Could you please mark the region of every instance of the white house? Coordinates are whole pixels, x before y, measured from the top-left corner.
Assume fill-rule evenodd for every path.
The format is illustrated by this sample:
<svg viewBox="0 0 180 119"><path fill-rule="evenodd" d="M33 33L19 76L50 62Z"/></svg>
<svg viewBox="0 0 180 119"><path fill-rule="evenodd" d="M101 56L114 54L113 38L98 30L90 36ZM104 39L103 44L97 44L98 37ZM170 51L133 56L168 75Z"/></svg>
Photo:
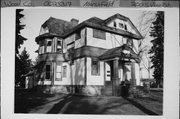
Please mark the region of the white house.
<svg viewBox="0 0 180 119"><path fill-rule="evenodd" d="M104 20L96 17L93 17L79 24L78 25L78 20L74 19L70 22L54 18L50 18L43 24L41 29L40 34L36 39L37 44L39 44L39 48L37 52L39 53L37 67L38 71L38 85L43 85L51 90L58 92L64 91L65 92L80 93L90 95L96 95L107 94L107 88L111 95L119 95L119 86L123 80L129 81L133 85L140 85L139 68L139 58L137 54L138 52L138 40L142 39L142 36L133 24L130 19L126 17L119 14L116 14Z"/></svg>

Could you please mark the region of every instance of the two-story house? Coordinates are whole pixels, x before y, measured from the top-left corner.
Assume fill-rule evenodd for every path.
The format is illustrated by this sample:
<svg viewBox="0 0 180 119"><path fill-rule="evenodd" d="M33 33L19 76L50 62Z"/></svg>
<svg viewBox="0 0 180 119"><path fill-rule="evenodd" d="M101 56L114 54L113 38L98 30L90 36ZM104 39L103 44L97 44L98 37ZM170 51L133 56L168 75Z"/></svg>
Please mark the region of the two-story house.
<svg viewBox="0 0 180 119"><path fill-rule="evenodd" d="M53 18L48 19L42 26L40 34L36 39L37 44L39 44L39 48L37 52L39 53L37 66L38 70L38 85L44 85L44 87L48 87L50 91L54 90L58 92L65 91L63 92L80 93L87 95L99 95L108 93L106 89L111 89L110 92L111 95L118 95L119 91L119 86L121 82L126 80L132 83L131 85L140 85L139 70L139 58L137 54L138 52L138 40L142 39L142 36L133 24L130 19L126 17L119 14L116 14L104 20L96 17L93 17L78 24L78 20L72 18L71 22Z"/></svg>

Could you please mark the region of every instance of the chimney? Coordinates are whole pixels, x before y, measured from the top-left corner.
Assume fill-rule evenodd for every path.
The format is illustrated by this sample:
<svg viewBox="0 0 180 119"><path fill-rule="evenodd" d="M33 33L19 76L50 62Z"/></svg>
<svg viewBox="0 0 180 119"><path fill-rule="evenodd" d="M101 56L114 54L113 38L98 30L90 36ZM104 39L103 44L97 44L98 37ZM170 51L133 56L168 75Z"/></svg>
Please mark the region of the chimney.
<svg viewBox="0 0 180 119"><path fill-rule="evenodd" d="M74 26L78 25L79 20L78 20L74 18L71 19L71 24L72 22Z"/></svg>

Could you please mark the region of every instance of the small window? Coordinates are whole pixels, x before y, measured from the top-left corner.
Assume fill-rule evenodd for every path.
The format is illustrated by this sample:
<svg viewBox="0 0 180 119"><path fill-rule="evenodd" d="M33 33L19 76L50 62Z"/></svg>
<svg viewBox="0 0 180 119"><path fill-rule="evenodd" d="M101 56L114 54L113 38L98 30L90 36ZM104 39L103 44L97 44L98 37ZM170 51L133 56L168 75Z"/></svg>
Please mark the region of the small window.
<svg viewBox="0 0 180 119"><path fill-rule="evenodd" d="M94 75L100 75L100 62L96 59L92 59L91 66L91 74Z"/></svg>
<svg viewBox="0 0 180 119"><path fill-rule="evenodd" d="M81 38L81 30L80 30L76 32L75 36L75 40L77 40Z"/></svg>
<svg viewBox="0 0 180 119"><path fill-rule="evenodd" d="M106 32L100 30L94 29L93 30L93 37L106 40Z"/></svg>
<svg viewBox="0 0 180 119"><path fill-rule="evenodd" d="M52 41L48 40L50 41L47 41L47 46L46 50L48 51L45 52L52 52Z"/></svg>
<svg viewBox="0 0 180 119"><path fill-rule="evenodd" d="M127 32L127 25L124 25L124 28Z"/></svg>
<svg viewBox="0 0 180 119"><path fill-rule="evenodd" d="M124 27L123 23L119 23L119 28L124 28Z"/></svg>
<svg viewBox="0 0 180 119"><path fill-rule="evenodd" d="M61 80L61 65L59 64L57 64L56 69L56 80L59 81Z"/></svg>
<svg viewBox="0 0 180 119"><path fill-rule="evenodd" d="M46 72L45 79L46 79L50 80L51 74L51 65L46 65Z"/></svg>
<svg viewBox="0 0 180 119"><path fill-rule="evenodd" d="M113 23L115 28L117 26L115 20Z"/></svg>
<svg viewBox="0 0 180 119"><path fill-rule="evenodd" d="M61 40L58 40L57 43L57 52L62 52L62 44Z"/></svg>
<svg viewBox="0 0 180 119"><path fill-rule="evenodd" d="M127 39L127 46L130 46L128 47L133 48L133 40L131 39Z"/></svg>
<svg viewBox="0 0 180 119"><path fill-rule="evenodd" d="M67 77L67 66L63 66L63 77Z"/></svg>

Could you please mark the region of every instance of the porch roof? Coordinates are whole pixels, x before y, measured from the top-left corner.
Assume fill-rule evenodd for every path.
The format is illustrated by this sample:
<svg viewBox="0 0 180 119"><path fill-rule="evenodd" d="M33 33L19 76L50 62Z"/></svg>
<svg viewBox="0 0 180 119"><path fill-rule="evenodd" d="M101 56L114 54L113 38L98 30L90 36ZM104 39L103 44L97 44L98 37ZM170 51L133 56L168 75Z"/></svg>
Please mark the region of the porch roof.
<svg viewBox="0 0 180 119"><path fill-rule="evenodd" d="M117 57L121 59L120 60L128 59L129 62L131 58L132 60L133 58L136 62L140 62L140 58L139 57L130 47L125 44L119 47L113 48L108 50L100 56L99 57L100 60L105 60L112 59ZM126 54L124 51L128 51L129 53Z"/></svg>

